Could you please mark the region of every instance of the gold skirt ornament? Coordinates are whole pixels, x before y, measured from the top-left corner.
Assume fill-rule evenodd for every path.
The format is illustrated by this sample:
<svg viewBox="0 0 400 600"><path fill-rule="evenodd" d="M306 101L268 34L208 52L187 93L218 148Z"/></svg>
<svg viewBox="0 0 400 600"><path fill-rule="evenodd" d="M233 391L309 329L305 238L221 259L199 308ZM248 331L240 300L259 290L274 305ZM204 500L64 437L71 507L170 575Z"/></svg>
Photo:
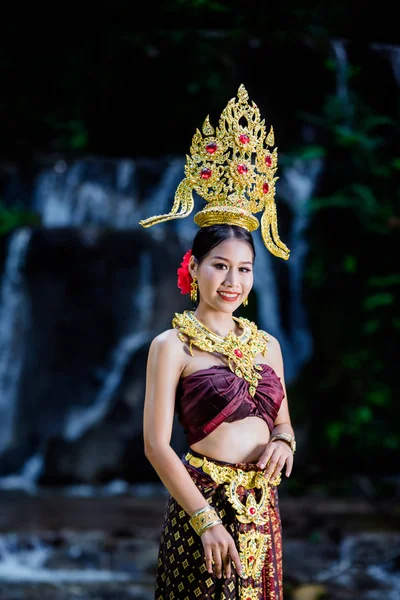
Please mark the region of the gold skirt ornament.
<svg viewBox="0 0 400 600"><path fill-rule="evenodd" d="M261 470L253 463L229 463L209 458L190 449L181 459L192 479L207 501L216 511L234 540L239 553L243 572L242 576L238 576L232 562L232 576L219 578L207 571L201 538L194 532L189 522L189 516L172 496L168 497L160 544L157 569L155 600L191 600L195 599L230 600L282 600L282 537L277 488L281 477L269 482L265 477L265 470Z"/></svg>

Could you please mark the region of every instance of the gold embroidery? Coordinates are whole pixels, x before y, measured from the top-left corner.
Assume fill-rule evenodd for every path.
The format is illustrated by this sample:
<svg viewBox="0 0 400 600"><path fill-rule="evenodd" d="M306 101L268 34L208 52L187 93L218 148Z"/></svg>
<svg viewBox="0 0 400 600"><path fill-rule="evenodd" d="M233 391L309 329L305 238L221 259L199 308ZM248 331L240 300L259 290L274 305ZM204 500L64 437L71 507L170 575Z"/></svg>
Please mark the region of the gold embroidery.
<svg viewBox="0 0 400 600"><path fill-rule="evenodd" d="M270 534L264 534L256 530L252 530L244 533L239 533L239 552L241 563L244 568L244 579L251 577L256 580L261 574L266 554L271 538Z"/></svg>
<svg viewBox="0 0 400 600"><path fill-rule="evenodd" d="M228 500L233 506L237 520L242 523L253 523L257 525L265 525L270 517L269 501L271 494L270 484L279 485L281 478L280 474L271 482L265 478L265 472L253 470L247 472L240 469L235 469L228 466L222 466L203 458L195 457L189 451L185 457L189 464L201 469L206 473L217 483L224 486ZM250 577L256 580L260 577L271 536L255 530L251 530L247 532L238 534L239 555L243 571L242 579L246 579ZM257 502L254 494L250 492L247 496L246 505L241 502L238 492L239 486L252 491L254 488L261 489L261 499ZM243 588L241 595L241 600L258 600L257 589L250 587Z"/></svg>
<svg viewBox="0 0 400 600"><path fill-rule="evenodd" d="M185 455L188 463L197 468L201 467L203 471L210 475L215 482L219 484L225 484L228 499L237 513L237 519L243 523L249 523L253 522L257 525L261 525L266 523L269 517L269 508L268 501L270 498L270 482L265 477L264 471L250 471L246 472L240 469L232 469L231 467L221 466L204 458L195 457L190 452ZM237 489L240 485L247 489L257 488L262 490L261 498L258 503L253 494L247 495L246 506L242 504L237 493ZM271 483L277 486L281 480L280 473Z"/></svg>
<svg viewBox="0 0 400 600"><path fill-rule="evenodd" d="M259 590L251 586L245 588L243 587L241 588L240 599L241 600L259 600Z"/></svg>

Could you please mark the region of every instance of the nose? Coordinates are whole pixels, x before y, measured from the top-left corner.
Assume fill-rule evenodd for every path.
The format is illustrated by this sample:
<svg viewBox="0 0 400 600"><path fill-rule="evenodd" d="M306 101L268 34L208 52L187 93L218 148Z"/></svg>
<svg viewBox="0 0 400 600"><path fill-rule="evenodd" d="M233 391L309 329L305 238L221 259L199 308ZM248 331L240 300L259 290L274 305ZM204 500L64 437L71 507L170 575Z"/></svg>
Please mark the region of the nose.
<svg viewBox="0 0 400 600"><path fill-rule="evenodd" d="M227 287L230 287L235 288L237 284L237 276L234 271L233 269L229 269L226 275L226 277L224 283Z"/></svg>

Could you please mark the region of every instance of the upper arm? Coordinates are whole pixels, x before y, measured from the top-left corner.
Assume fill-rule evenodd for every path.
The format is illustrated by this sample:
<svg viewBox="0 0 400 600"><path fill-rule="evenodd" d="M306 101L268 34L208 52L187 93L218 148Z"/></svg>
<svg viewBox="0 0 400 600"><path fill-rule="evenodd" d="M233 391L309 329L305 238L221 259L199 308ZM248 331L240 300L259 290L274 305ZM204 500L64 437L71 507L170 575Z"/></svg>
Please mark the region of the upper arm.
<svg viewBox="0 0 400 600"><path fill-rule="evenodd" d="M291 423L288 403L285 380L284 373L284 367L282 353L279 341L274 337L268 334L270 341L268 344L268 362L277 374L280 379L285 394L275 422L275 426L284 423Z"/></svg>
<svg viewBox="0 0 400 600"><path fill-rule="evenodd" d="M177 336L176 330L168 330L155 338L151 343L148 355L146 374L146 388L143 421L143 429L145 452L163 443L170 444L175 407L175 398L178 382L185 363L182 343Z"/></svg>

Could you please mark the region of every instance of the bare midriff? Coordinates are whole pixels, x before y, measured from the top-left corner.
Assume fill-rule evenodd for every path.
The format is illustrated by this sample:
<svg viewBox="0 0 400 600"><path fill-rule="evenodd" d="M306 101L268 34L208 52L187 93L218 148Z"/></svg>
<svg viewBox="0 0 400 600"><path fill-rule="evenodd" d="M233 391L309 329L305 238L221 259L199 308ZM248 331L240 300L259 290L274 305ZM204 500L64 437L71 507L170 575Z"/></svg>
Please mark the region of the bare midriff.
<svg viewBox="0 0 400 600"><path fill-rule="evenodd" d="M232 463L243 462L257 462L270 438L270 431L266 422L258 416L250 416L246 418L228 423L223 423L217 427L214 431L198 442L191 444L191 448L197 452L214 459ZM211 367L217 364L226 364L226 362L220 362L216 361L212 363L197 358L196 362L192 360L181 376L186 376L199 370ZM260 364L264 362L261 356L258 356L254 362Z"/></svg>
<svg viewBox="0 0 400 600"><path fill-rule="evenodd" d="M257 416L250 416L250 417L229 423L223 423L216 428L213 432L198 442L190 445L192 449L211 458L231 463L244 462L257 462L270 438L270 432L267 423Z"/></svg>

